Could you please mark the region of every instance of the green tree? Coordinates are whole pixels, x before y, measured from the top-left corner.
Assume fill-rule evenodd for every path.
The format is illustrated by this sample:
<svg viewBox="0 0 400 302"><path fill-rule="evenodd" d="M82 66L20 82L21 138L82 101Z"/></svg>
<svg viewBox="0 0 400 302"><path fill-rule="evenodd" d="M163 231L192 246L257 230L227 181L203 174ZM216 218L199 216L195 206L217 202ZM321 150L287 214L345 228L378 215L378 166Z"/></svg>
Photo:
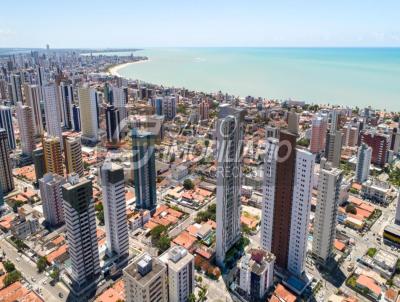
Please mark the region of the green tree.
<svg viewBox="0 0 400 302"><path fill-rule="evenodd" d="M153 242L158 241L160 239L161 235L167 232L167 227L166 227L162 225L159 225L155 227L150 231L150 234L152 238Z"/></svg>
<svg viewBox="0 0 400 302"><path fill-rule="evenodd" d="M18 239L17 238L14 242L18 250L19 251L23 251L21 250L25 249L26 245L24 244L22 240Z"/></svg>
<svg viewBox="0 0 400 302"><path fill-rule="evenodd" d="M348 204L346 207L345 212L346 210L346 213L357 214L357 212L356 207L352 204Z"/></svg>
<svg viewBox="0 0 400 302"><path fill-rule="evenodd" d="M161 253L162 253L167 250L170 246L170 243L171 239L167 236L161 236L158 241L156 245L160 252Z"/></svg>
<svg viewBox="0 0 400 302"><path fill-rule="evenodd" d="M103 204L101 203L99 203L95 205L95 211L98 211L96 212L101 211L103 210Z"/></svg>
<svg viewBox="0 0 400 302"><path fill-rule="evenodd" d="M3 265L7 272L11 272L15 270L15 266L11 261L7 260L8 261L3 262Z"/></svg>
<svg viewBox="0 0 400 302"><path fill-rule="evenodd" d="M45 257L40 257L37 262L37 268L39 273L41 273L46 269L47 265L47 258Z"/></svg>
<svg viewBox="0 0 400 302"><path fill-rule="evenodd" d="M210 143L209 140L205 140L204 143L205 147L208 148Z"/></svg>
<svg viewBox="0 0 400 302"><path fill-rule="evenodd" d="M375 248L369 248L367 252L367 255L370 257L374 257L375 253L376 255L377 249Z"/></svg>
<svg viewBox="0 0 400 302"><path fill-rule="evenodd" d="M53 280L58 280L59 278L60 272L58 267L56 267L51 271L50 276Z"/></svg>
<svg viewBox="0 0 400 302"><path fill-rule="evenodd" d="M100 226L101 225L104 225L104 212L103 210L98 212L97 212L96 216L99 221Z"/></svg>
<svg viewBox="0 0 400 302"><path fill-rule="evenodd" d="M21 273L19 271L15 270L7 274L3 282L5 286L6 287L21 279Z"/></svg>
<svg viewBox="0 0 400 302"><path fill-rule="evenodd" d="M194 293L191 293L188 298L188 302L196 302L196 297Z"/></svg>
<svg viewBox="0 0 400 302"><path fill-rule="evenodd" d="M184 188L187 190L192 190L194 188L194 184L193 184L192 180L188 179L186 179L183 184Z"/></svg>

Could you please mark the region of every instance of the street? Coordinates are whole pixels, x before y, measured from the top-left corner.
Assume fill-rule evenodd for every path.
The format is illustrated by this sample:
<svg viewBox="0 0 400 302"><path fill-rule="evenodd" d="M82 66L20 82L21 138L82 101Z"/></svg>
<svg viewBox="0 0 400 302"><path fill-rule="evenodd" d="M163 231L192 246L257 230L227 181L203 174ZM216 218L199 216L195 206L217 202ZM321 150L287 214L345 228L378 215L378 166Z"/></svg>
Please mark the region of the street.
<svg viewBox="0 0 400 302"><path fill-rule="evenodd" d="M0 241L0 247L6 254L6 258L13 262L17 270L20 271L23 276L32 286L32 290L36 291L46 302L55 302L66 301L69 291L66 286L59 282L54 286L50 285L51 278L46 276L44 273L38 273L37 271L36 264L32 262L29 258L24 255L20 256L14 246L13 246L3 238ZM63 298L59 298L59 293L62 293ZM45 285L42 283L45 282Z"/></svg>

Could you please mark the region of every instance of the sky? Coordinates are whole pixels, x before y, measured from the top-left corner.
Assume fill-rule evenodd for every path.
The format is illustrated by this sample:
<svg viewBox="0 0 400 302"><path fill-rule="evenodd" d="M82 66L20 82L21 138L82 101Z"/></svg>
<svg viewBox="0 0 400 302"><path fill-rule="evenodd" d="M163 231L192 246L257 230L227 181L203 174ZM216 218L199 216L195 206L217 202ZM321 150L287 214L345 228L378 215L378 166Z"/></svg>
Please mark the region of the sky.
<svg viewBox="0 0 400 302"><path fill-rule="evenodd" d="M400 0L140 0L78 0L57 1L51 0L20 0L16 1L2 0L0 4L0 47L36 47L43 48L47 43L52 48L122 48L145 47L173 47L177 46L196 47L205 47L209 46L228 47L236 46L245 47L255 46L314 47L400 47Z"/></svg>

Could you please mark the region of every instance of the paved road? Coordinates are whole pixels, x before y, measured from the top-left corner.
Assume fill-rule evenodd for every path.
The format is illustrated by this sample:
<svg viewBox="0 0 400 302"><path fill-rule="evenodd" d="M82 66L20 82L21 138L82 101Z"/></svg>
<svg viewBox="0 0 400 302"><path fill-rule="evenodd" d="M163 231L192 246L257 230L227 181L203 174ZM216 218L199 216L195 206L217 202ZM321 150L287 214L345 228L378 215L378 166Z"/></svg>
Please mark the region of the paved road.
<svg viewBox="0 0 400 302"><path fill-rule="evenodd" d="M55 302L66 301L67 296L68 298L69 291L61 282L57 283L54 287L49 284L50 278L43 274L39 274L37 271L36 264L24 255L20 256L14 246L13 246L8 242L4 239L0 239L0 247L6 254L6 258L13 262L17 270L21 272L24 278L29 281L29 282L37 293L39 288L39 293L43 299L47 302ZM58 296L60 292L63 294L63 299ZM46 281L46 285L42 285L44 281ZM16 261L18 257L21 261ZM34 279L36 281L31 281Z"/></svg>

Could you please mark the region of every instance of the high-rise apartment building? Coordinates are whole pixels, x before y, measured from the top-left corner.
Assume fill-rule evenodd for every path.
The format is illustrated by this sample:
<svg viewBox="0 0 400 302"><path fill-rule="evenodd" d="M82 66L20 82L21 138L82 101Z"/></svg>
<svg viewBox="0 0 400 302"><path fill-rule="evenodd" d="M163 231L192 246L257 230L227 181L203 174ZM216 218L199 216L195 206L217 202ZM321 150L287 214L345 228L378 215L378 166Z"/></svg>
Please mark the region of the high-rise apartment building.
<svg viewBox="0 0 400 302"><path fill-rule="evenodd" d="M96 280L100 273L99 256L98 245L96 233L96 225L94 204L92 194L93 196L92 182L87 179L81 178L76 174L69 174L67 183L62 186L63 202L65 217L67 241L71 263L71 269L68 271L73 282L73 288L75 293L81 293Z"/></svg>
<svg viewBox="0 0 400 302"><path fill-rule="evenodd" d="M369 145L362 143L358 150L357 161L355 177L355 181L359 183L363 183L364 182L368 179L369 175L370 168L372 156L372 148L367 146Z"/></svg>
<svg viewBox="0 0 400 302"><path fill-rule="evenodd" d="M142 254L131 264L126 267L123 272L125 284L125 290L126 302L168 302L168 283L167 270L165 264L157 258L153 258L148 254Z"/></svg>
<svg viewBox="0 0 400 302"><path fill-rule="evenodd" d="M6 129L5 130L7 134L7 140L9 145L9 149L12 150L16 149L16 143L12 118L11 108L6 106L0 106L0 128Z"/></svg>
<svg viewBox="0 0 400 302"><path fill-rule="evenodd" d="M43 148L38 148L34 150L32 154L32 158L34 166L36 178L36 182L38 182L43 176L46 172L46 167L44 153Z"/></svg>
<svg viewBox="0 0 400 302"><path fill-rule="evenodd" d="M62 187L66 182L63 177L53 173L46 173L39 181L40 194L42 200L43 212L46 223L50 226L55 227L60 225L64 223L64 212L63 208Z"/></svg>
<svg viewBox="0 0 400 302"><path fill-rule="evenodd" d="M61 116L59 103L58 100L58 96L57 87L53 82L42 87L43 97L44 100L45 116L47 135L50 136L57 137L61 140L62 134L61 125L61 121L60 116ZM62 140L60 142L62 149Z"/></svg>
<svg viewBox="0 0 400 302"><path fill-rule="evenodd" d="M321 116L317 116L313 118L312 123L311 133L310 148L310 152L314 154L315 154L319 153L325 149L325 142L327 130L327 121L326 117Z"/></svg>
<svg viewBox="0 0 400 302"><path fill-rule="evenodd" d="M273 285L274 280L273 279L275 257L273 254L261 249L251 249L243 256L237 264L238 271L237 276L238 276L237 281L238 288L249 301L261 301L265 296L268 291Z"/></svg>
<svg viewBox="0 0 400 302"><path fill-rule="evenodd" d="M396 207L395 220L395 224L400 225L400 195L399 193Z"/></svg>
<svg viewBox="0 0 400 302"><path fill-rule="evenodd" d="M330 162L327 162L324 157L321 161L318 184L318 189L317 204L315 213L312 249L312 253L319 263L326 264L332 254L334 242L336 235L337 213L338 212L340 188L342 179L342 172L340 169L334 168Z"/></svg>
<svg viewBox="0 0 400 302"><path fill-rule="evenodd" d="M72 107L72 129L77 132L80 132L81 130L81 123L80 110L79 106L76 106L75 103Z"/></svg>
<svg viewBox="0 0 400 302"><path fill-rule="evenodd" d="M301 275L304 270L304 263L306 255L306 247L308 231L309 215L311 206L312 186L312 180L314 164L314 155L307 151L302 149L296 149L296 135L287 131L280 131L279 140L275 138L267 138L266 152L264 171L264 198L262 211L261 240L261 245L264 249L273 253L276 257L276 265L281 268L286 269L296 275Z"/></svg>
<svg viewBox="0 0 400 302"><path fill-rule="evenodd" d="M354 126L350 124L348 124L343 127L343 144L346 146L350 147L354 147L358 144L358 140L359 130L357 126Z"/></svg>
<svg viewBox="0 0 400 302"><path fill-rule="evenodd" d="M43 124L43 118L41 100L41 88L37 85L27 85L26 87L25 85L26 96L25 94L26 100L26 104L30 107L32 108L33 119L34 131L36 136L38 136L42 135L44 131Z"/></svg>
<svg viewBox="0 0 400 302"><path fill-rule="evenodd" d="M119 109L118 109L112 105L108 105L106 109L106 127L107 139L108 143L113 144L117 144L119 143L121 138L120 119L120 114Z"/></svg>
<svg viewBox="0 0 400 302"><path fill-rule="evenodd" d="M162 255L159 259L167 265L169 293L169 301L184 302L188 301L190 294L194 292L194 259L193 255L189 253L186 249L178 245L173 247L167 252Z"/></svg>
<svg viewBox="0 0 400 302"><path fill-rule="evenodd" d="M11 87L12 103L15 104L19 102L23 102L22 91L22 84L20 75L14 74L11 77Z"/></svg>
<svg viewBox="0 0 400 302"><path fill-rule="evenodd" d="M217 200L216 221L217 225L216 238L216 259L218 265L224 266L225 254L240 238L241 234L240 214L241 204L240 199L242 170L241 169L241 164L243 148L243 142L244 128L243 123L245 111L233 108L228 104L221 104L216 128L217 140Z"/></svg>
<svg viewBox="0 0 400 302"><path fill-rule="evenodd" d="M14 189L14 182L12 172L12 168L11 161L9 156L10 150L8 142L8 136L6 130L0 127L0 181L0 185L4 194L9 192Z"/></svg>
<svg viewBox="0 0 400 302"><path fill-rule="evenodd" d="M61 145L60 138L56 137L48 137L50 138L45 138L43 141L43 151L45 160L46 172L49 172L57 174L61 176L64 176L63 167L63 163Z"/></svg>
<svg viewBox="0 0 400 302"><path fill-rule="evenodd" d="M340 165L341 156L341 152L343 140L343 135L341 131L335 130L336 131L331 131L326 134L325 157L329 162L331 162L334 167L339 167Z"/></svg>
<svg viewBox="0 0 400 302"><path fill-rule="evenodd" d="M84 167L82 157L82 152L81 141L80 137L65 137L64 142L64 153L66 170L67 174L76 173L81 177L85 176L84 175Z"/></svg>
<svg viewBox="0 0 400 302"><path fill-rule="evenodd" d="M167 96L163 98L162 107L162 114L165 116L166 120L172 120L175 118L176 114L176 106L177 106L176 102L176 97L174 96Z"/></svg>
<svg viewBox="0 0 400 302"><path fill-rule="evenodd" d="M82 140L92 142L97 142L98 140L98 95L95 89L87 86L83 86L78 89L79 103L81 123L82 133Z"/></svg>
<svg viewBox="0 0 400 302"><path fill-rule="evenodd" d="M136 209L146 209L154 212L157 204L156 187L156 178L155 155L154 142L155 144L155 137L152 133L133 129L132 134L133 161L135 193L136 197Z"/></svg>
<svg viewBox="0 0 400 302"><path fill-rule="evenodd" d="M389 149L389 142L390 140L388 135L371 130L372 131L364 131L361 135L361 142L366 144L373 149L372 150L371 162L375 165L382 167L385 165L387 158L387 153Z"/></svg>
<svg viewBox="0 0 400 302"><path fill-rule="evenodd" d="M119 114L119 118L118 123L120 123L127 117L127 113L126 106L128 102L128 88L126 87L122 87L112 86L112 100L111 104L118 110Z"/></svg>
<svg viewBox="0 0 400 302"><path fill-rule="evenodd" d="M59 92L61 104L62 121L63 125L66 129L71 129L72 127L72 113L71 113L73 102L74 102L73 89L72 85L70 85L64 82L61 82L59 87Z"/></svg>
<svg viewBox="0 0 400 302"><path fill-rule="evenodd" d="M106 161L101 168L101 182L103 197L104 216L107 242L107 252L109 256L116 256L120 259L127 259L129 252L129 241L127 223L124 178L124 171L122 167L112 162Z"/></svg>
<svg viewBox="0 0 400 302"><path fill-rule="evenodd" d="M200 119L203 120L208 120L209 116L209 105L208 101L204 100L199 104L199 109Z"/></svg>
<svg viewBox="0 0 400 302"><path fill-rule="evenodd" d="M20 134L21 145L22 153L28 156L31 156L33 151L36 147L34 136L34 131L32 111L31 107L24 105L20 102L18 102L16 111Z"/></svg>

